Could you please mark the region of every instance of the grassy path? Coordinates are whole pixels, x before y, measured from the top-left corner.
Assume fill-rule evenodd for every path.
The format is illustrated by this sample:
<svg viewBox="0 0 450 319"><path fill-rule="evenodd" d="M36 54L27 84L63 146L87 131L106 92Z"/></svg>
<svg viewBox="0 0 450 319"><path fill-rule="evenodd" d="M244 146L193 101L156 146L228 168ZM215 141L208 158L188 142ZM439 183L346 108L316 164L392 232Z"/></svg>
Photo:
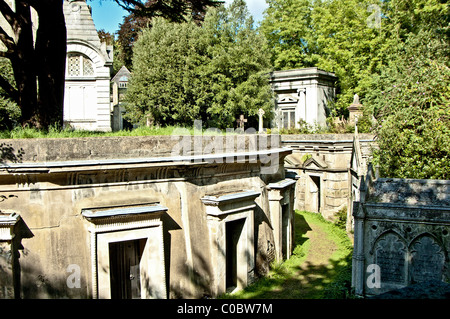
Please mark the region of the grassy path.
<svg viewBox="0 0 450 319"><path fill-rule="evenodd" d="M338 228L333 224L324 220L320 215L306 212L296 212L295 219L295 248L290 259L278 265L274 265L270 273L242 291L225 297L230 298L240 298L244 299L259 298L275 299L279 298L288 299L342 298L346 297L350 278L352 244L344 231Z"/></svg>

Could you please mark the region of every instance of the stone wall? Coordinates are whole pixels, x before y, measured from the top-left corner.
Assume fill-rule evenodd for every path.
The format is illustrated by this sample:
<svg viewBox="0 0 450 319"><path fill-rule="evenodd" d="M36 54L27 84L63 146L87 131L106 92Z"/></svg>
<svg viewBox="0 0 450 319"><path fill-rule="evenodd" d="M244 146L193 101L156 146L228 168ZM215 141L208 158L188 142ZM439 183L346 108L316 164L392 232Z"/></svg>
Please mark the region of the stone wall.
<svg viewBox="0 0 450 319"><path fill-rule="evenodd" d="M306 134L302 135L282 135L282 145L293 149L293 154L287 156L285 165L291 177L297 179L295 206L296 209L319 212L327 219L333 219L334 214L348 205L349 191L349 180L348 171L351 159L353 147L354 134ZM370 134L360 134L359 138L364 141L373 141L374 136Z"/></svg>
<svg viewBox="0 0 450 319"><path fill-rule="evenodd" d="M355 241L353 263L353 284L358 295L375 295L413 284L436 280L446 282L450 281L449 258L448 253L450 249L450 181L440 180L426 180L375 178L371 166L367 175L363 180L360 190L360 200L354 202L353 210L355 235Z"/></svg>
<svg viewBox="0 0 450 319"><path fill-rule="evenodd" d="M185 155L203 155L262 150L281 147L281 140L279 135L236 135L219 135L215 136L199 135L147 136L125 137L102 137L68 138L22 139L0 139L1 162L21 162L25 163L40 162L47 162L91 160L147 158L158 158Z"/></svg>
<svg viewBox="0 0 450 319"><path fill-rule="evenodd" d="M123 247L116 243L131 241L140 245L145 242L141 257L156 274L152 278L141 268L142 297L197 298L216 295L229 287L226 282L219 287L214 284L224 279L223 265L215 263L213 256L220 256L226 235L219 236L214 229L225 229L228 222L245 220L247 241L239 242L239 254L247 256L248 249L254 248L254 264L248 277L239 276L238 288L249 283L254 275L265 273L277 254L274 233L279 227L271 211L273 196L269 198L271 192L280 192L269 184L284 181L284 157L291 153L289 149L277 147L265 147L253 148L250 136L239 136L247 147L243 149L236 145L228 148L229 152L212 151L212 140L226 145L226 141L216 137L205 137L202 146L195 148L195 136L184 136L173 139L169 136L152 137L4 140L0 170L0 209L5 216L19 216L14 228L0 218L0 226L12 232L15 241L13 247L6 236L0 238L2 251L11 251L16 258L5 264L2 252L0 265L9 278L1 281L3 291L7 291L9 297L17 295L23 298L109 298L112 289L109 283L111 270L108 257L108 246ZM204 198L233 199L233 208L217 215L209 213ZM286 186L285 191L278 194L279 206L289 201L290 188ZM193 145L189 156L180 151L180 146ZM256 194L246 201L240 201L241 194ZM271 162L276 171L264 171L265 166ZM239 263L250 261L237 257ZM212 218L218 226L211 227Z"/></svg>

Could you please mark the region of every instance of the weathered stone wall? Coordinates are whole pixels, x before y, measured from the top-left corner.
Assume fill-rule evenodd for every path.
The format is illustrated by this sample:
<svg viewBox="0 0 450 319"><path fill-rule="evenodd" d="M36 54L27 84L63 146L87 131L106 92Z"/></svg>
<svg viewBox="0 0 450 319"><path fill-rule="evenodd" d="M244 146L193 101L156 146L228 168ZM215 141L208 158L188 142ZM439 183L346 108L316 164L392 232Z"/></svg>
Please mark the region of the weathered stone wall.
<svg viewBox="0 0 450 319"><path fill-rule="evenodd" d="M449 262L450 238L450 181L436 180L421 180L380 178L374 179L371 167L366 179L361 188L360 201L354 201L353 214L355 221L355 242L353 262L353 284L358 295L375 295L413 284L436 280L447 282L450 278Z"/></svg>
<svg viewBox="0 0 450 319"><path fill-rule="evenodd" d="M352 154L354 134L304 134L302 135L282 135L282 145L293 149L293 154L286 157L286 168L296 176L297 180L295 206L296 209L319 212L327 219L333 219L335 213L344 208L348 205L349 191L349 181L348 171ZM373 140L374 136L370 134L359 134L359 140Z"/></svg>
<svg viewBox="0 0 450 319"><path fill-rule="evenodd" d="M234 134L232 135L224 135L210 136L206 135L164 136L109 137L63 138L28 139L0 139L0 150L2 155L0 162L44 162L115 159L166 157L184 155L203 155L262 150L281 147L280 135L254 135Z"/></svg>
<svg viewBox="0 0 450 319"><path fill-rule="evenodd" d="M211 261L211 250L218 248L213 246L209 237L205 204L200 200L206 196L234 193L253 190L261 194L255 199L256 206L254 214L255 250L255 272L265 272L275 256L273 232L275 225L271 220L267 184L284 179L283 160L290 150L269 147L256 151L246 150L240 158L235 151L224 155L217 154L213 161L206 160L208 154L196 157L184 155L173 157L172 148L181 141L170 137L135 137L129 138L32 139L28 140L5 140L8 156L4 156L0 171L0 195L4 195L6 199L0 203L0 210L6 214L14 212L20 216L20 225L16 226L17 253L21 255L14 271L20 272L20 297L25 298L93 298L93 290L97 283L93 282L93 253L92 226L81 213L87 210L160 204L168 209L162 216L166 285L168 297L196 298L213 294L212 280L216 266ZM263 173L263 164L258 156L269 154L280 164L274 172ZM80 269L80 286L69 286L68 281L73 269ZM206 137L203 145L207 147L215 137ZM194 137L184 137L193 145Z"/></svg>

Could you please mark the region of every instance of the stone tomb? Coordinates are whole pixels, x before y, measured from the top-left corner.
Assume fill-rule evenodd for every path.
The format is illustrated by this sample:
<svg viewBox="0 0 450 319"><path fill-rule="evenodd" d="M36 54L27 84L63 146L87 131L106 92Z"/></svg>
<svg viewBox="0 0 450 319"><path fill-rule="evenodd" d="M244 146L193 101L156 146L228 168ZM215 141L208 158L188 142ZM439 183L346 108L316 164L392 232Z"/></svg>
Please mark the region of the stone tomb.
<svg viewBox="0 0 450 319"><path fill-rule="evenodd" d="M282 145L291 148L294 152L285 158L285 165L289 177L296 180L294 205L294 209L304 210L321 213L326 219L333 219L335 213L349 205L348 199L349 197L349 163L353 155L353 134L306 134L302 135L282 135ZM374 137L372 134L360 134L359 138L366 143L372 142Z"/></svg>
<svg viewBox="0 0 450 319"><path fill-rule="evenodd" d="M450 278L449 264L450 234L450 182L439 180L419 180L374 178L372 168L369 167L367 177L362 179L362 184L360 188L360 200L354 202L353 210L355 237L353 264L353 285L358 295L375 295L417 283L432 281L442 281L447 282Z"/></svg>
<svg viewBox="0 0 450 319"><path fill-rule="evenodd" d="M222 136L102 137L97 138L12 140L0 142L7 145L10 152L21 156L3 158L0 167L0 228L0 291L5 298L198 298L205 296L216 296L227 291L241 289L250 283L256 275L266 274L271 262L278 258L288 258L290 254L293 214L291 182L285 179L284 158L291 153L291 149L280 147L280 136L271 137L271 143L257 141L268 136L250 135L233 135L219 148L211 148L211 143L218 144ZM191 154L176 153L184 148L196 151Z"/></svg>
<svg viewBox="0 0 450 319"><path fill-rule="evenodd" d="M254 249L255 245L254 234L254 209L256 205L254 201L261 194L253 190L219 196L206 196L202 198L202 202L206 205L207 223L209 232L209 237L213 251L211 256L214 266L213 280L214 294L219 295L225 292L246 287L254 279Z"/></svg>
<svg viewBox="0 0 450 319"><path fill-rule="evenodd" d="M271 74L271 84L276 97L275 111L276 115L271 127L280 129L299 128L300 126L299 122L302 121L310 125L318 125L322 126L326 125L326 119L328 111L328 103L334 99L335 95L335 82L338 80L334 73L327 72L316 68L299 69L275 71Z"/></svg>
<svg viewBox="0 0 450 319"><path fill-rule="evenodd" d="M77 129L103 131L111 131L110 88L110 73L113 61L113 47L101 43L88 6L85 0L64 0L63 7L67 31L67 54L65 84L64 113L64 124Z"/></svg>

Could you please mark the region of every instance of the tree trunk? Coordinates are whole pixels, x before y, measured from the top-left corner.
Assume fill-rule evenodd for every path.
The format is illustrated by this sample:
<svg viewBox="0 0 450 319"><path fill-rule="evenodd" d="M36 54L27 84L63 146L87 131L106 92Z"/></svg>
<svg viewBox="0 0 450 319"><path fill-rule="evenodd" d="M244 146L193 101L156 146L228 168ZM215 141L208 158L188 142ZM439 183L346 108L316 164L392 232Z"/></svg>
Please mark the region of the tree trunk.
<svg viewBox="0 0 450 319"><path fill-rule="evenodd" d="M13 34L11 38L13 42L7 43L8 52L6 56L10 59L16 84L16 89L10 86L9 94L14 101L19 105L22 113L21 119L22 125L28 124L34 126L36 122L37 92L36 73L35 68L32 25L30 6L26 1L20 0L15 0L15 15L9 15L10 18L8 22L12 28ZM4 14L9 12L1 11ZM8 82L4 84L8 87Z"/></svg>
<svg viewBox="0 0 450 319"><path fill-rule="evenodd" d="M41 5L35 7L39 16L39 25L36 38L35 51L36 62L39 67L37 72L38 78L38 112L39 126L45 129L52 125L59 127L63 127L63 113L64 93L65 79L66 47L67 36L63 8L63 0L49 0L45 1L41 0Z"/></svg>

